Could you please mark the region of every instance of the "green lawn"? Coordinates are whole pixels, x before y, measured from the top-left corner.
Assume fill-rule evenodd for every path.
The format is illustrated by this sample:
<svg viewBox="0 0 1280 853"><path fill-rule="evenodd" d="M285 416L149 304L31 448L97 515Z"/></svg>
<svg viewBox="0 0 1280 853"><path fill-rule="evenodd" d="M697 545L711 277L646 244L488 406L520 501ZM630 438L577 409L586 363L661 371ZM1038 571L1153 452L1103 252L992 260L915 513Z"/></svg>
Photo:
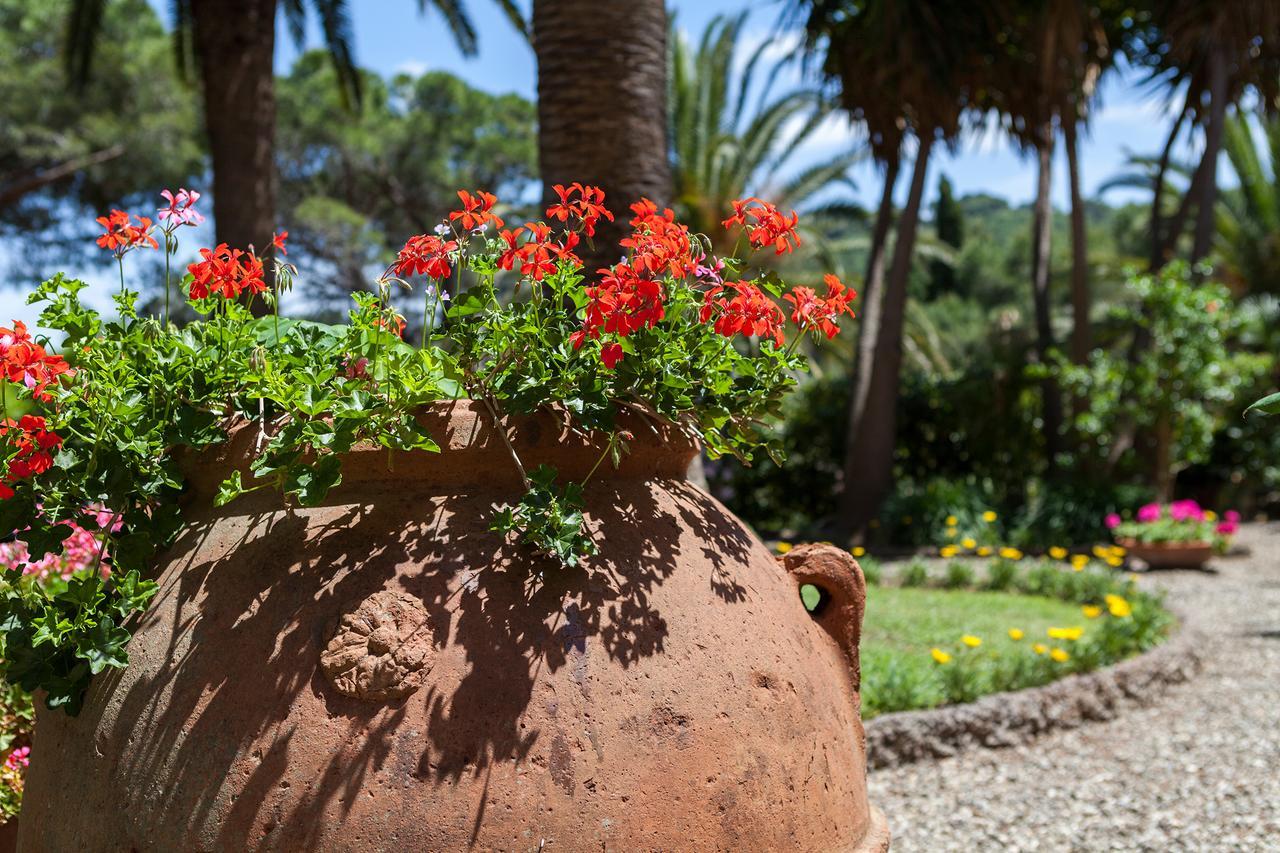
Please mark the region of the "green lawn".
<svg viewBox="0 0 1280 853"><path fill-rule="evenodd" d="M961 635L973 635L982 639L981 653L1001 656L1026 655L1031 644L1038 642L1059 646L1045 635L1049 627L1090 626L1078 605L1044 597L1006 593L869 586L861 647L864 717L901 707L926 707L943 702L936 676L937 667L929 653L934 646L957 654ZM1012 641L1007 631L1014 627L1026 632L1022 641Z"/></svg>

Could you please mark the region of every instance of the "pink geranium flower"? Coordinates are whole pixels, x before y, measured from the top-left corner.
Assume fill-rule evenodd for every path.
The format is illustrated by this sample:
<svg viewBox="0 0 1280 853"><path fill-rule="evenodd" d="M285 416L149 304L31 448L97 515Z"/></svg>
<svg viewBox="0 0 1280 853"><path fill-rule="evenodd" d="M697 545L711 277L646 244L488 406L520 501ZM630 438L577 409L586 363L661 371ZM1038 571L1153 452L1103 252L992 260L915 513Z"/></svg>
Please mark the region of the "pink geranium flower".
<svg viewBox="0 0 1280 853"><path fill-rule="evenodd" d="M1144 523L1151 523L1159 520L1162 510L1160 505L1156 503L1151 503L1141 507L1137 512L1137 521Z"/></svg>
<svg viewBox="0 0 1280 853"><path fill-rule="evenodd" d="M194 209L194 205L201 196L199 192L187 190L183 188L175 194L166 188L160 195L168 202L168 206L159 209L157 217L160 222L165 223L164 230L170 232L183 225L199 225L205 221L205 217Z"/></svg>
<svg viewBox="0 0 1280 853"><path fill-rule="evenodd" d="M1122 522L1121 516L1115 513L1111 513L1105 516L1105 523L1108 529L1115 530Z"/></svg>
<svg viewBox="0 0 1280 853"><path fill-rule="evenodd" d="M1171 503L1169 508L1171 517L1176 521L1199 521L1203 520L1203 511L1199 506L1197 502L1193 500L1182 500Z"/></svg>

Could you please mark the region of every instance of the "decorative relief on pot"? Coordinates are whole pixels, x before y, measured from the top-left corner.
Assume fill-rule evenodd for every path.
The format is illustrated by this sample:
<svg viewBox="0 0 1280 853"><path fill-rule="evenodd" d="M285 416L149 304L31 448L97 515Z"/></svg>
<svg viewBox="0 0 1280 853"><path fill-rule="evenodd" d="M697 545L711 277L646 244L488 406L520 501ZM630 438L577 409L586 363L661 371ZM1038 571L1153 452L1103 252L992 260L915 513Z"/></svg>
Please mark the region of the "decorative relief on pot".
<svg viewBox="0 0 1280 853"><path fill-rule="evenodd" d="M403 592L382 590L369 597L354 610L342 617L335 634L321 655L321 667L334 688L344 695L365 700L382 701L404 697L419 689L435 658L429 617L420 600Z"/></svg>

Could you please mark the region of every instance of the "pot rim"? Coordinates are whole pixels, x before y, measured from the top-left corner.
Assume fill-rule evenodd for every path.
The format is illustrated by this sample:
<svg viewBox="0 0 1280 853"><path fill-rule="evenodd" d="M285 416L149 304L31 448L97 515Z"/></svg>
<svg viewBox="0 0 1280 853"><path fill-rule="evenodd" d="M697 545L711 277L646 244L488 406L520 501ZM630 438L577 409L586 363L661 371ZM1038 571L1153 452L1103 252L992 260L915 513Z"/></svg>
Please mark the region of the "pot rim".
<svg viewBox="0 0 1280 853"><path fill-rule="evenodd" d="M393 451L371 442L362 442L343 455L343 481L337 490L358 484L423 481L430 484L523 488L512 454L517 453L527 472L545 464L556 468L561 481L582 481L595 468L594 480L672 478L684 478L692 460L700 451L700 445L688 432L675 425L647 417L629 408L618 410L616 428L630 432L629 453L624 453L617 467L598 463L607 451L609 432L583 430L563 406L545 406L530 414L503 416L499 422L506 437L495 428L494 418L481 400L461 399L436 402L423 407L416 417L440 447L439 452L421 450ZM237 470L249 481L249 468L261 439L258 421L240 421L229 428L226 440L201 451L179 454L179 464L193 493L201 498L216 495L221 482Z"/></svg>
<svg viewBox="0 0 1280 853"><path fill-rule="evenodd" d="M1128 550L1139 550L1143 549L1156 550L1196 550L1207 549L1212 550L1214 544L1198 540L1188 540L1168 542L1143 542L1130 538L1122 538L1117 540L1120 545Z"/></svg>

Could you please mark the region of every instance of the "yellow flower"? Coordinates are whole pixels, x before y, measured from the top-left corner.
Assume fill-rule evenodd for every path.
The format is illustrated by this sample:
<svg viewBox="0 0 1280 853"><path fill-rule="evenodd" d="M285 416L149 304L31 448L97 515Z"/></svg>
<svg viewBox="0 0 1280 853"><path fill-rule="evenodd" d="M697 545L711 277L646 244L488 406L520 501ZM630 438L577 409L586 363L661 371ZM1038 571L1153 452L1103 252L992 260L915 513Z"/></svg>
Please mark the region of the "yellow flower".
<svg viewBox="0 0 1280 853"><path fill-rule="evenodd" d="M962 643L971 648L975 648L980 646L982 642L980 638L975 636L966 634L960 638Z"/></svg>
<svg viewBox="0 0 1280 853"><path fill-rule="evenodd" d="M1124 565L1124 560L1120 557L1111 556L1106 559L1106 563L1113 568L1118 568Z"/></svg>
<svg viewBox="0 0 1280 853"><path fill-rule="evenodd" d="M775 547L776 551L780 554L785 554L792 550L793 546L787 542L778 542Z"/></svg>
<svg viewBox="0 0 1280 853"><path fill-rule="evenodd" d="M961 542L962 547L966 549L971 549L975 548L977 543L974 539L970 537L965 537Z"/></svg>
<svg viewBox="0 0 1280 853"><path fill-rule="evenodd" d="M1125 548L1120 546L1113 546L1110 550L1112 556L1121 557L1125 556L1127 552Z"/></svg>
<svg viewBox="0 0 1280 853"><path fill-rule="evenodd" d="M1101 614L1102 608L1096 605L1086 605L1082 607L1083 614L1088 618L1093 619L1098 618Z"/></svg>
<svg viewBox="0 0 1280 853"><path fill-rule="evenodd" d="M988 546L983 546L978 548L976 552L978 556L986 557L991 555L992 549Z"/></svg>
<svg viewBox="0 0 1280 853"><path fill-rule="evenodd" d="M1099 559L1105 559L1110 556L1110 548L1102 545L1095 545L1092 549L1092 553Z"/></svg>
<svg viewBox="0 0 1280 853"><path fill-rule="evenodd" d="M1067 549L1057 546L1053 546L1048 549L1048 553L1051 558L1055 560L1064 560L1068 555Z"/></svg>
<svg viewBox="0 0 1280 853"><path fill-rule="evenodd" d="M959 550L955 545L948 545L941 548L939 552L940 556L944 558L951 558L957 555Z"/></svg>
<svg viewBox="0 0 1280 853"><path fill-rule="evenodd" d="M950 662L952 658L950 654L936 647L931 650L931 655L934 661L939 664L944 665Z"/></svg>
<svg viewBox="0 0 1280 853"><path fill-rule="evenodd" d="M1015 548L1006 546L1001 548L999 551L999 556L1004 559L1014 561L1020 560L1023 556L1022 552Z"/></svg>
<svg viewBox="0 0 1280 853"><path fill-rule="evenodd" d="M1007 631L1009 636L1013 641L1018 641L1024 638L1025 635L1023 630L1016 628L1012 628Z"/></svg>
<svg viewBox="0 0 1280 853"><path fill-rule="evenodd" d="M945 534L948 539L954 539L958 534L956 528L950 527L946 529Z"/></svg>
<svg viewBox="0 0 1280 853"><path fill-rule="evenodd" d="M1082 571L1087 565L1090 559L1087 555L1081 554L1076 554L1071 556L1071 565L1074 571Z"/></svg>
<svg viewBox="0 0 1280 853"><path fill-rule="evenodd" d="M866 551L864 547L860 546L855 546L851 551L852 555L856 557L860 557L865 555Z"/></svg>
<svg viewBox="0 0 1280 853"><path fill-rule="evenodd" d="M958 523L957 517L953 515L949 515L945 520L946 526L951 527L955 527Z"/></svg>
<svg viewBox="0 0 1280 853"><path fill-rule="evenodd" d="M997 520L997 515L994 511L988 510L982 514L982 520L988 523L991 523Z"/></svg>
<svg viewBox="0 0 1280 853"><path fill-rule="evenodd" d="M1203 513L1206 521L1213 522L1217 520L1217 516L1215 512L1211 511L1206 511Z"/></svg>
<svg viewBox="0 0 1280 853"><path fill-rule="evenodd" d="M1055 662L1064 663L1070 659L1070 655L1064 650L1060 648L1053 648L1050 652L1050 656Z"/></svg>
<svg viewBox="0 0 1280 853"><path fill-rule="evenodd" d="M1122 618L1129 617L1132 613L1131 605L1122 597L1112 594L1108 594L1105 598L1108 609L1111 615L1115 617Z"/></svg>
<svg viewBox="0 0 1280 853"><path fill-rule="evenodd" d="M1034 653L1038 655L1043 655L1048 651L1048 647L1042 643L1036 643L1033 647Z"/></svg>
<svg viewBox="0 0 1280 853"><path fill-rule="evenodd" d="M1050 627L1047 631L1047 635L1053 639L1073 641L1079 639L1083 634L1083 628L1079 627L1064 628Z"/></svg>

